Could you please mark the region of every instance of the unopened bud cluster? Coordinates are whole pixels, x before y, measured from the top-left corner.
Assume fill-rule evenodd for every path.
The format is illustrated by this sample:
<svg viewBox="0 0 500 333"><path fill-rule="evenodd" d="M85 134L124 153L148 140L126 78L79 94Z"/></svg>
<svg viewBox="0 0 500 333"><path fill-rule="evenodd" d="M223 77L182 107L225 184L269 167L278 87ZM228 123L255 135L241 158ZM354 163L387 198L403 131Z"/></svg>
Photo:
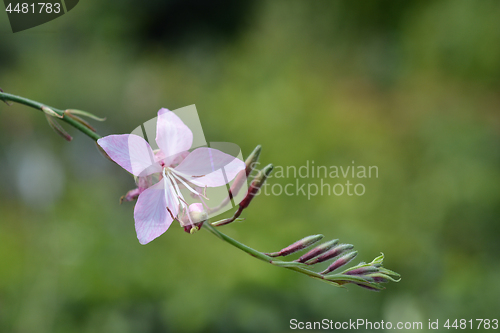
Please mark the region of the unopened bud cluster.
<svg viewBox="0 0 500 333"><path fill-rule="evenodd" d="M354 245L350 244L339 244L339 239L334 239L317 246L300 257L295 262L311 266L317 264L330 260L334 260L329 266L320 273L320 277L338 286L348 283L352 283L365 288L376 291L384 289L381 283L386 283L390 281L398 282L399 274L382 267L383 255L376 258L370 263L361 263L353 267L347 269L341 273L331 274L332 272L349 263L357 256L358 251L352 251ZM266 254L270 257L286 256L304 249L316 243L322 239L324 235L313 235L304 238L284 248L280 251Z"/></svg>
<svg viewBox="0 0 500 333"><path fill-rule="evenodd" d="M383 255L378 257L368 264L363 262L340 273L334 273L335 271L351 262L359 253L353 250L354 246L350 244L339 243L338 239L331 240L317 245L325 236L318 234L305 237L276 252L252 254L260 259L275 265L294 270L339 287L349 282L377 292L385 288L380 284L392 281L398 282L399 274L382 267ZM240 219L241 212L248 207L250 203L265 183L274 166L270 164L265 167L252 179L245 197L240 203L238 209L231 218L210 223L211 226L219 227ZM245 162L246 168L237 175L230 189L230 194L225 201L229 201L241 188L243 183L253 170L254 165L258 160L262 148L258 145ZM274 258L288 256L313 246L316 246L295 260L287 261L274 260ZM307 268L323 262L332 261L324 270L318 273Z"/></svg>

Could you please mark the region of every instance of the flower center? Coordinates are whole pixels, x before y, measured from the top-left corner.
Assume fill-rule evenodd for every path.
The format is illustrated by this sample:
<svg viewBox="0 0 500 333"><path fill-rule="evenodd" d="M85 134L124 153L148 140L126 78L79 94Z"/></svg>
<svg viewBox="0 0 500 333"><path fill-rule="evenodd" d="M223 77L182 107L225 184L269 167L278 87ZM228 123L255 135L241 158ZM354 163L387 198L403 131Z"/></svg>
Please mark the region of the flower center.
<svg viewBox="0 0 500 333"><path fill-rule="evenodd" d="M203 205L206 206L205 201L204 203L203 198L208 199L204 193L200 192L192 187L203 187L203 185L197 182L192 180L189 176L182 173L170 167L163 167L163 176L165 196L166 198L170 197L174 198L175 203L179 209L178 215L185 214L188 218L191 225L195 224L192 220L189 211L189 205L186 201L179 187L179 185L183 186L187 189L197 197L201 199ZM173 219L177 218L170 210L167 206L167 209L171 215Z"/></svg>

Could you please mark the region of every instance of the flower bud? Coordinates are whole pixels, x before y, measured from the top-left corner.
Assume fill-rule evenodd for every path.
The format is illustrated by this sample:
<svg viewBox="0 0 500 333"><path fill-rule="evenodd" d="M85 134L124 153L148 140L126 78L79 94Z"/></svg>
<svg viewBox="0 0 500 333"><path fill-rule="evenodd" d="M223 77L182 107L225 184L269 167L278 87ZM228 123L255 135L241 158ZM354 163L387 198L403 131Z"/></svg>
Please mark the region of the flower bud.
<svg viewBox="0 0 500 333"><path fill-rule="evenodd" d="M270 164L266 166L266 167L259 171L259 172L252 181L249 188L246 196L240 203L240 207L244 209L248 206L255 195L259 190L265 182L267 178L272 171L273 170L273 166L274 165Z"/></svg>
<svg viewBox="0 0 500 333"><path fill-rule="evenodd" d="M330 265L327 269L320 273L322 274L326 274L333 271L342 266L345 265L351 261L356 257L358 252L354 251L342 256Z"/></svg>
<svg viewBox="0 0 500 333"><path fill-rule="evenodd" d="M137 186L138 187L129 191L124 195L120 199L120 205L124 201L129 201L136 200L141 193L148 188L157 183L160 179L160 174L158 173L145 176L134 176Z"/></svg>
<svg viewBox="0 0 500 333"><path fill-rule="evenodd" d="M372 273L365 276L372 278L374 282L379 283L387 283L390 281L397 281L386 275L381 273Z"/></svg>
<svg viewBox="0 0 500 333"><path fill-rule="evenodd" d="M200 229L204 222L208 219L208 215L201 203L194 203L189 206L189 217L186 212L180 216L178 220L185 231L192 234Z"/></svg>
<svg viewBox="0 0 500 333"><path fill-rule="evenodd" d="M249 175L253 170L259 158L261 151L262 148L261 145L257 145L255 149L252 152L247 158L245 162L246 166L245 171L247 178Z"/></svg>
<svg viewBox="0 0 500 333"><path fill-rule="evenodd" d="M341 244L331 249L320 256L310 261L306 262L306 264L311 265L328 260L337 256L348 250L352 249L354 246L351 244Z"/></svg>
<svg viewBox="0 0 500 333"><path fill-rule="evenodd" d="M344 274L349 275L363 275L365 274L379 272L379 268L374 266L364 266L356 268L356 266L348 271L342 273Z"/></svg>
<svg viewBox="0 0 500 333"><path fill-rule="evenodd" d="M278 252L267 254L267 255L272 257L285 256L296 252L308 247L322 239L324 236L320 234L316 235L314 235L306 237L294 243L283 249Z"/></svg>
<svg viewBox="0 0 500 333"><path fill-rule="evenodd" d="M329 241L322 244L313 249L302 256L298 259L295 261L303 263L317 256L318 256L327 251L333 247L338 244L339 239L335 239L330 241Z"/></svg>
<svg viewBox="0 0 500 333"><path fill-rule="evenodd" d="M124 200L125 201L129 201L136 200L142 191L138 188L131 190L121 197L120 198L120 204L122 204Z"/></svg>
<svg viewBox="0 0 500 333"><path fill-rule="evenodd" d="M240 171L236 176L235 179L230 188L230 196L229 200L237 195L243 184L246 182L249 175L253 170L256 162L258 161L261 151L261 147L259 144L247 158L245 162L246 167L244 171Z"/></svg>
<svg viewBox="0 0 500 333"><path fill-rule="evenodd" d="M384 289L386 288L384 287L383 287L378 284L371 284L353 283L356 285L369 290L378 292Z"/></svg>
<svg viewBox="0 0 500 333"><path fill-rule="evenodd" d="M343 285L348 283L352 283L367 289L375 291L379 291L385 289L381 283L394 282L399 282L401 279L399 274L383 267L382 264L384 258L383 254L376 258L370 263L361 263L356 266L350 268L339 274L322 275L324 279L337 285ZM352 252L338 259L337 261L351 256L356 252ZM334 262L327 270L332 266L336 264Z"/></svg>

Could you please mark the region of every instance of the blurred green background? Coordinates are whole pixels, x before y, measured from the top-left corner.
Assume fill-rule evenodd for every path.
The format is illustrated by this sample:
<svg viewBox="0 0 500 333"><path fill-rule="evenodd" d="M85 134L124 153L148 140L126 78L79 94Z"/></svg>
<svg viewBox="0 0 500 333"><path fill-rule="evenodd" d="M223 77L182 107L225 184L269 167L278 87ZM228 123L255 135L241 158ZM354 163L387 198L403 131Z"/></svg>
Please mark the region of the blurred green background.
<svg viewBox="0 0 500 333"><path fill-rule="evenodd" d="M384 251L385 266L402 274L402 281L377 294L349 284L347 290L335 288L295 273L267 265L227 245L205 231L190 236L175 224L161 237L144 247L136 241L132 203L118 204L119 197L134 186L133 180L119 167L102 158L91 139L68 127L75 140L68 144L51 130L41 113L20 105L0 105L0 332L287 332L292 318L302 321L322 320L423 321L425 329L429 320L498 318L500 305L500 188L500 1L222 1L108 1L82 1L70 13L41 26L12 35L6 14L0 14L0 88L60 108L77 108L107 117L107 122L95 124L100 134L126 133L155 116L159 107L177 108L196 103L207 141L229 141L240 145L245 156L258 144L263 144L262 163L299 167L309 161L325 166L378 165L379 177L361 180L367 190L363 196L260 196L244 214L247 221L222 228L227 234L261 251L275 251L304 236L317 233L355 245L359 252L355 262L370 261ZM294 182L294 179L272 178L269 184ZM346 182L342 179L324 179L331 184Z"/></svg>

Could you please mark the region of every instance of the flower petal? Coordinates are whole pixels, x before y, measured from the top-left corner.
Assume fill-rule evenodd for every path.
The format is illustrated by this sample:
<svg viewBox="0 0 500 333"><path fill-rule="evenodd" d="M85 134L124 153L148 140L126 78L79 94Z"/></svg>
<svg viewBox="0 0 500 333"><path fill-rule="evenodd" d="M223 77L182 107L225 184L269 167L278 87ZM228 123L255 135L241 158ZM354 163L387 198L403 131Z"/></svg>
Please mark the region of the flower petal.
<svg viewBox="0 0 500 333"><path fill-rule="evenodd" d="M122 135L111 135L98 139L97 143L103 148L110 158L126 170L136 176L144 176L152 174L152 173L161 172L162 168L154 159L154 155L152 150L148 143L141 137L131 134L124 134Z"/></svg>
<svg viewBox="0 0 500 333"><path fill-rule="evenodd" d="M231 181L235 177L238 172L245 169L245 163L237 158L216 149L209 148L203 147L205 148L199 148L190 153L174 170L180 172L196 182L209 187L216 187L221 186Z"/></svg>
<svg viewBox="0 0 500 333"><path fill-rule="evenodd" d="M162 165L171 166L175 167L177 165L188 155L189 155L189 151L185 151L173 156L166 158L166 157L161 150L157 150L156 152L155 150L155 160Z"/></svg>
<svg viewBox="0 0 500 333"><path fill-rule="evenodd" d="M165 194L167 205L169 211L169 215L173 216L176 219L179 213L179 202L177 198L177 195L174 188L171 184L168 178L163 178L164 184L164 188L166 188Z"/></svg>
<svg viewBox="0 0 500 333"><path fill-rule="evenodd" d="M165 164L170 166L170 158L178 154L188 150L191 148L193 141L193 133L182 121L176 114L164 108L163 108L158 111L157 128L156 141L159 147L166 158Z"/></svg>
<svg viewBox="0 0 500 333"><path fill-rule="evenodd" d="M134 212L135 226L138 239L141 244L146 244L159 236L165 232L173 221L173 219L166 209L167 204L166 201L164 187L164 182L162 180L156 184L143 191L140 195L135 206Z"/></svg>

